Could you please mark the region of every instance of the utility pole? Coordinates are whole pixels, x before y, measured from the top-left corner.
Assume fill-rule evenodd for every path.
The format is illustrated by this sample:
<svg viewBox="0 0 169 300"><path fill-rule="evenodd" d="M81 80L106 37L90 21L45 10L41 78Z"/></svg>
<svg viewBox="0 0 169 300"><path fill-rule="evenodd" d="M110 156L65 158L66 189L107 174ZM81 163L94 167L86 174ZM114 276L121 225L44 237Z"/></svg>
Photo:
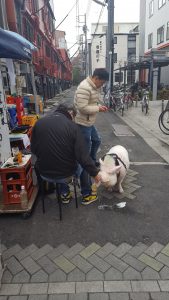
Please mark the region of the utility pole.
<svg viewBox="0 0 169 300"><path fill-rule="evenodd" d="M113 90L114 78L114 0L108 0L108 27L107 38L107 42L108 52L107 50L108 58L108 62L109 78L109 82L110 94Z"/></svg>
<svg viewBox="0 0 169 300"><path fill-rule="evenodd" d="M87 75L87 51L88 53L87 44L87 32L86 17L86 13L84 16L85 21L83 26L83 30L85 39L85 45L84 54L85 68L85 78Z"/></svg>

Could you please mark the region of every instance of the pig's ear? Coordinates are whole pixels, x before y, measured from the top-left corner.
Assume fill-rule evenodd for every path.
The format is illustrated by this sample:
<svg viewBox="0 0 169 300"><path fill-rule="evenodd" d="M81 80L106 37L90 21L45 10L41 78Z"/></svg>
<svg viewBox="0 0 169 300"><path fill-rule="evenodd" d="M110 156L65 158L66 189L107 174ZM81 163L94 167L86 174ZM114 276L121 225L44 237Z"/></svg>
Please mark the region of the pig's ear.
<svg viewBox="0 0 169 300"><path fill-rule="evenodd" d="M100 165L104 165L104 162L101 158L99 159Z"/></svg>

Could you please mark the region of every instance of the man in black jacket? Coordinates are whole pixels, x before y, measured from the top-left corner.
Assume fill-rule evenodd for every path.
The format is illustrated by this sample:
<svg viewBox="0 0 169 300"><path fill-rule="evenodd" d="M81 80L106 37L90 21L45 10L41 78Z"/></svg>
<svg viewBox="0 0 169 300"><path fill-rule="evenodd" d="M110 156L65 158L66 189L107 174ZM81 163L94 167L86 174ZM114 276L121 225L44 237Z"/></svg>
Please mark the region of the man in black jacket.
<svg viewBox="0 0 169 300"><path fill-rule="evenodd" d="M31 146L31 152L37 156L36 168L43 177L55 179L53 178L61 179L69 177L76 173L79 164L94 178L97 183L100 179L98 172L99 172L90 156L88 149L83 136L79 128L73 121L76 111L73 104L68 104L60 104L55 112L40 119L36 123L32 131ZM83 204L89 204L92 202L97 200L97 195L92 193L91 187L89 182L81 182L81 188L82 196L85 197L85 190L91 189L91 195L88 202ZM63 203L69 203L71 197L68 185L63 182L61 190Z"/></svg>

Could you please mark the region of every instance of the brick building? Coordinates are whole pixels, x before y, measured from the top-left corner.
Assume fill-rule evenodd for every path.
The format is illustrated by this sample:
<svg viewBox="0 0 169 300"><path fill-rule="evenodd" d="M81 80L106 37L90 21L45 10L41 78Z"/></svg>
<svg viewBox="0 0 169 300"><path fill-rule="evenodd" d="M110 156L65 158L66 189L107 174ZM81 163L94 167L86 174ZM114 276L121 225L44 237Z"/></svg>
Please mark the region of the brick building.
<svg viewBox="0 0 169 300"><path fill-rule="evenodd" d="M61 89L64 90L70 86L72 79L72 66L67 51L66 47L60 48L59 46L58 33L55 29L55 17L53 11L53 4L51 0L5 0L6 8L6 12L9 30L15 31L22 35L36 46L39 49L33 55L33 60L37 93L44 96L45 99L54 97ZM20 63L20 74L25 77L26 85L24 92L32 92L31 82L30 78L29 69L26 63Z"/></svg>

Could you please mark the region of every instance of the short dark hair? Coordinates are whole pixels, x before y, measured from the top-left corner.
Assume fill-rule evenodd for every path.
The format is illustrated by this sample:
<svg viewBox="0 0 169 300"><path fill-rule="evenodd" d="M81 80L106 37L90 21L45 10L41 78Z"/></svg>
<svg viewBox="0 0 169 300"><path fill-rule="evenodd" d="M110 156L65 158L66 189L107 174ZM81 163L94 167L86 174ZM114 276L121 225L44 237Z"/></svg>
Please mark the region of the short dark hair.
<svg viewBox="0 0 169 300"><path fill-rule="evenodd" d="M71 111L72 111L74 116L76 115L77 111L74 104L69 102L63 102L59 104L54 112L58 111L63 113L67 113Z"/></svg>
<svg viewBox="0 0 169 300"><path fill-rule="evenodd" d="M109 74L105 68L96 68L93 73L92 77L97 77L101 80L103 80L108 81L109 79Z"/></svg>

